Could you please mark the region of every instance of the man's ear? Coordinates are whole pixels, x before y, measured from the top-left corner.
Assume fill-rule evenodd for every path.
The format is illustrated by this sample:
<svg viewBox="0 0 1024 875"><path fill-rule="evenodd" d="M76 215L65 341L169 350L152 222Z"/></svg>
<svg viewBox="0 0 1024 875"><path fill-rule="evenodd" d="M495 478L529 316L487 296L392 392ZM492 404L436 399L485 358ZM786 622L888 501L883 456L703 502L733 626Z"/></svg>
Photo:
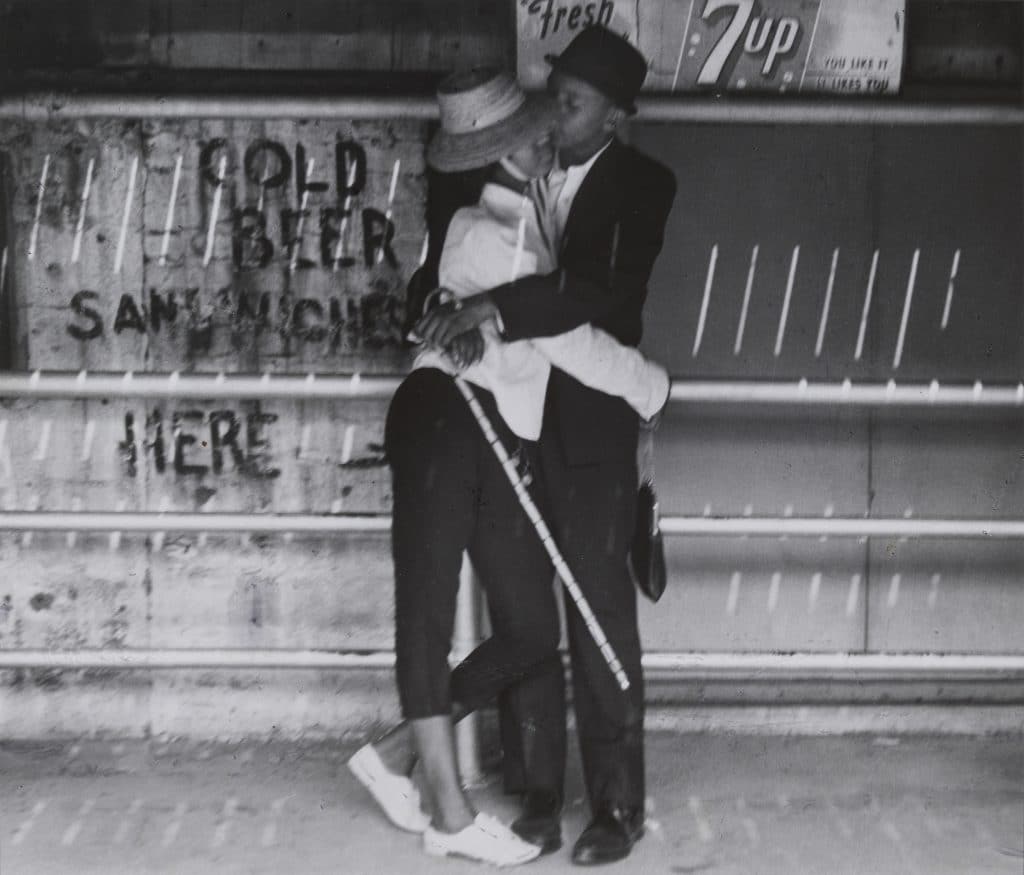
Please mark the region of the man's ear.
<svg viewBox="0 0 1024 875"><path fill-rule="evenodd" d="M614 132L622 122L626 119L627 115L625 111L617 106L613 106L608 112L605 120L604 127L609 133Z"/></svg>

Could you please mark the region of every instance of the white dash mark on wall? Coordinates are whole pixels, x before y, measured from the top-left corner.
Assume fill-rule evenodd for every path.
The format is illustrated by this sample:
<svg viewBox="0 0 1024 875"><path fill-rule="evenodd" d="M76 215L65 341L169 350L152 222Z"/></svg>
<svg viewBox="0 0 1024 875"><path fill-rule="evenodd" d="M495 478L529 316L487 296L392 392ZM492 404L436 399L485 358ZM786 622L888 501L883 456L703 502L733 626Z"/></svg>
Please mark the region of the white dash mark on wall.
<svg viewBox="0 0 1024 875"><path fill-rule="evenodd" d="M38 443L34 458L35 461L44 461L47 456L52 430L52 420L47 419L42 422L40 430Z"/></svg>
<svg viewBox="0 0 1024 875"><path fill-rule="evenodd" d="M109 538L109 549L113 551L118 549L121 543L122 533L119 531L112 531ZM123 498L118 500L116 507L117 512L123 512L127 506L127 500Z"/></svg>
<svg viewBox="0 0 1024 875"><path fill-rule="evenodd" d="M355 425L347 425L344 432L343 442L341 454L341 464L347 464L351 459L354 444L355 430Z"/></svg>
<svg viewBox="0 0 1024 875"><path fill-rule="evenodd" d="M897 843L902 840L901 834L895 824L891 819L887 819L881 823L881 829L892 842Z"/></svg>
<svg viewBox="0 0 1024 875"><path fill-rule="evenodd" d="M387 241L387 229L392 220L393 212L393 204L396 192L401 163L400 159L396 159L394 163L385 213L385 228L382 234L382 238L377 250L376 259L376 263L380 264L384 257L384 252Z"/></svg>
<svg viewBox="0 0 1024 875"><path fill-rule="evenodd" d="M879 250L876 249L873 254L869 277L866 289L855 352L855 360L860 360L862 356L864 343L866 335L866 331L876 276L879 254Z"/></svg>
<svg viewBox="0 0 1024 875"><path fill-rule="evenodd" d="M915 249L912 259L908 280L896 349L893 362L893 369L898 368L901 363L915 285L920 253L920 249Z"/></svg>
<svg viewBox="0 0 1024 875"><path fill-rule="evenodd" d="M308 206L309 190L308 188L303 191L299 206L299 213L296 228L295 240L292 246L292 252L288 271L293 272L296 270L298 259L302 244L302 239L304 230L305 216ZM307 160L306 171L306 180L310 179L313 173L315 165L315 159L311 158Z"/></svg>
<svg viewBox="0 0 1024 875"><path fill-rule="evenodd" d="M196 543L197 549L203 549L207 546L209 536L207 531L201 531L198 535ZM201 513L210 513L214 511L216 504L216 498L214 495L205 503L201 509Z"/></svg>
<svg viewBox="0 0 1024 875"><path fill-rule="evenodd" d="M153 533L152 544L153 551L159 552L163 547L166 536L166 531L158 531ZM158 509L159 514L166 514L171 508L171 503L169 497L165 495L160 498Z"/></svg>
<svg viewBox="0 0 1024 875"><path fill-rule="evenodd" d="M714 244L711 250L704 292L698 322L692 353L693 358L697 356L700 348L705 327L713 283L715 269L718 257L718 245Z"/></svg>
<svg viewBox="0 0 1024 875"><path fill-rule="evenodd" d="M738 355L741 351L746 322L748 313L759 250L759 245L755 245L752 250L745 288L743 301L734 344L734 355Z"/></svg>
<svg viewBox="0 0 1024 875"><path fill-rule="evenodd" d="M930 583L930 588L927 599L927 604L929 609L934 609L937 603L940 581L941 583L941 575L937 573L932 575Z"/></svg>
<svg viewBox="0 0 1024 875"><path fill-rule="evenodd" d="M769 614L774 613L778 603L782 574L777 571L772 574L770 582L767 606L767 610Z"/></svg>
<svg viewBox="0 0 1024 875"><path fill-rule="evenodd" d="M71 549L75 547L77 540L77 532L71 531L66 534L66 544L68 549ZM76 496L71 500L71 508L72 512L77 513L81 511L83 504L81 498Z"/></svg>
<svg viewBox="0 0 1024 875"><path fill-rule="evenodd" d="M220 847L225 843L232 819L236 812L238 803L236 797L231 797L226 801L220 820L214 834L211 844L212 847Z"/></svg>
<svg viewBox="0 0 1024 875"><path fill-rule="evenodd" d="M82 444L81 459L82 462L88 462L91 456L96 429L96 424L93 419L88 420L84 431Z"/></svg>
<svg viewBox="0 0 1024 875"><path fill-rule="evenodd" d="M784 339L792 295L800 248L799 245L794 247L791 258L783 304L774 350L775 358L780 355Z"/></svg>
<svg viewBox="0 0 1024 875"><path fill-rule="evenodd" d="M71 259L71 263L77 263L80 257L82 240L87 209L95 163L95 159L90 158L87 167L86 177L80 200L80 207L73 245Z"/></svg>
<svg viewBox="0 0 1024 875"><path fill-rule="evenodd" d="M846 605L846 616L853 616L857 608L861 578L860 574L852 574Z"/></svg>
<svg viewBox="0 0 1024 875"><path fill-rule="evenodd" d="M85 800L79 810L78 815L74 821L70 824L63 834L61 840L61 846L69 846L73 844L80 833L83 826L83 820L91 811L95 804L95 799L89 799Z"/></svg>
<svg viewBox="0 0 1024 875"><path fill-rule="evenodd" d="M7 420L4 419L0 421L0 471L5 479L9 479L12 475L12 465L9 448L7 444Z"/></svg>
<svg viewBox="0 0 1024 875"><path fill-rule="evenodd" d="M47 154L44 159L43 167L41 172L37 195L37 201L34 213L33 225L30 234L27 258L30 261L34 260L38 241L38 236L44 197L46 188L51 154Z"/></svg>
<svg viewBox="0 0 1024 875"><path fill-rule="evenodd" d="M216 227L219 216L221 201L225 182L227 155L221 155L218 170L218 181L215 189L213 203L211 211L203 262L204 267L208 266L212 258L216 233Z"/></svg>
<svg viewBox="0 0 1024 875"><path fill-rule="evenodd" d="M267 151L262 151L259 170L257 175L259 190L257 201L257 211L262 214L264 209L265 196L266 192L266 183L269 178L267 174L269 160Z"/></svg>
<svg viewBox="0 0 1024 875"><path fill-rule="evenodd" d="M945 301L941 322L941 329L945 330L948 326L954 291L955 282L958 272L961 250L957 249L954 254Z"/></svg>
<svg viewBox="0 0 1024 875"><path fill-rule="evenodd" d="M688 800L688 807L693 817L697 827L699 837L702 842L707 843L711 842L714 837L713 831L703 811L701 800L696 796L690 796Z"/></svg>
<svg viewBox="0 0 1024 875"><path fill-rule="evenodd" d="M346 195L343 203L342 216L338 232L338 236L333 259L333 271L337 272L339 268L339 262L342 257L352 199L351 191L355 184L357 165L355 161L349 162L348 152L344 152L343 159L347 169L346 178Z"/></svg>
<svg viewBox="0 0 1024 875"><path fill-rule="evenodd" d="M836 807L832 799L828 798L826 803L832 815L838 829L845 839L853 838L854 832L851 826Z"/></svg>
<svg viewBox="0 0 1024 875"><path fill-rule="evenodd" d="M16 829L11 839L11 845L16 846L20 845L31 831L37 819L47 807L49 800L45 799L36 802L33 807L29 815Z"/></svg>
<svg viewBox="0 0 1024 875"><path fill-rule="evenodd" d="M735 571L731 577L727 600L726 609L727 614L731 616L735 615L737 608L742 576L739 571Z"/></svg>
<svg viewBox="0 0 1024 875"><path fill-rule="evenodd" d="M812 577L808 595L808 608L809 612L814 612L819 597L822 578L821 572L815 572Z"/></svg>
<svg viewBox="0 0 1024 875"><path fill-rule="evenodd" d="M34 511L39 510L41 506L41 499L38 493L31 493L29 500L29 510ZM23 533L21 541L23 547L27 548L31 545L33 538L33 532L27 531Z"/></svg>
<svg viewBox="0 0 1024 875"><path fill-rule="evenodd" d="M142 798L134 798L125 815L120 822L112 840L113 844L118 845L123 844L128 834L131 824L132 819L136 816L141 809L143 802Z"/></svg>
<svg viewBox="0 0 1024 875"><path fill-rule="evenodd" d="M895 607L898 603L901 580L901 575L897 573L891 576L887 599L887 605L890 609Z"/></svg>
<svg viewBox="0 0 1024 875"><path fill-rule="evenodd" d="M165 219L164 229L159 258L159 263L161 267L166 265L169 248L170 236L173 225L183 160L183 156L179 153L176 157L171 189Z"/></svg>
<svg viewBox="0 0 1024 875"><path fill-rule="evenodd" d="M836 247L833 252L829 274L816 343L815 350L815 357L820 357L823 347L830 310L833 293L835 277L839 252L839 247Z"/></svg>
<svg viewBox="0 0 1024 875"><path fill-rule="evenodd" d="M170 847L176 839L180 831L183 819L187 809L187 805L183 802L179 802L175 807L171 820L168 824L163 833L161 840L161 846L165 848Z"/></svg>
<svg viewBox="0 0 1024 875"><path fill-rule="evenodd" d="M134 155L129 174L129 180L115 258L114 273L119 274L122 268L127 238L128 226L132 204L134 197L139 161L139 157Z"/></svg>
<svg viewBox="0 0 1024 875"><path fill-rule="evenodd" d="M281 815L285 804L290 797L282 797L275 800L271 806L271 819L264 827L261 837L261 845L264 847L269 847L275 844L277 833L277 822Z"/></svg>

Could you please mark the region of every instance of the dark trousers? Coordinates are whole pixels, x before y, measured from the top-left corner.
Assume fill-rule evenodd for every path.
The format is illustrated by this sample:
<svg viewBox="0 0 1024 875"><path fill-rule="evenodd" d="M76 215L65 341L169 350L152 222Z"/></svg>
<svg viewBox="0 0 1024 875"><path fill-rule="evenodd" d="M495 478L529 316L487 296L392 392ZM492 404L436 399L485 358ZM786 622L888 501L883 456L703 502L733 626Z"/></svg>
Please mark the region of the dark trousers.
<svg viewBox="0 0 1024 875"><path fill-rule="evenodd" d="M392 547L395 571L396 671L402 714L411 719L451 713L453 701L473 710L493 700L503 689L536 673L560 675L558 615L548 557L493 452L451 378L436 369L414 370L400 385L389 408L384 440L393 478L393 516ZM448 665L462 556L467 549L486 595L493 634L451 672ZM491 394L478 389L477 395L508 449L516 445L497 412Z"/></svg>
<svg viewBox="0 0 1024 875"><path fill-rule="evenodd" d="M570 598L566 597L567 629L572 663L573 695L586 789L592 811L606 804L643 809L645 794L643 734L644 695L635 588L627 568L628 543L634 522L637 484L635 455L587 466L570 467L565 464L558 439L547 421L540 442L539 479L543 487L545 517L580 587L624 667L632 687L623 693ZM562 799L566 756L564 674L554 667L508 689L499 699L502 743L505 751L505 788L508 793L535 790L554 792Z"/></svg>

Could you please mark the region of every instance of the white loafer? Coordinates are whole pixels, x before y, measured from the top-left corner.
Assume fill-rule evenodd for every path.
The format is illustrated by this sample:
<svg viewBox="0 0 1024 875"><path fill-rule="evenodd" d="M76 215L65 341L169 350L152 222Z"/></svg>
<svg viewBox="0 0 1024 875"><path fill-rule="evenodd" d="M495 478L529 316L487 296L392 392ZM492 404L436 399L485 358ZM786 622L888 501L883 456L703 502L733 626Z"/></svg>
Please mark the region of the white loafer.
<svg viewBox="0 0 1024 875"><path fill-rule="evenodd" d="M370 793L393 824L406 831L423 834L430 822L430 818L421 808L419 791L409 778L391 772L386 768L372 744L366 744L349 759L347 765L351 772Z"/></svg>
<svg viewBox="0 0 1024 875"><path fill-rule="evenodd" d="M433 856L457 856L502 867L518 865L531 861L540 855L542 849L524 841L494 817L481 813L476 815L473 823L457 833L443 833L429 826L424 833L424 851Z"/></svg>

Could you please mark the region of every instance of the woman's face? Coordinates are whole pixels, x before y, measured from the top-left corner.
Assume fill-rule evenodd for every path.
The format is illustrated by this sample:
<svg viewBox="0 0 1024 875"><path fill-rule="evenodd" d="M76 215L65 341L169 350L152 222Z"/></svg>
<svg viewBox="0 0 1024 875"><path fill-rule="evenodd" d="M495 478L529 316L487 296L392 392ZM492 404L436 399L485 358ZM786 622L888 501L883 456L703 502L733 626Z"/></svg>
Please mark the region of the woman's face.
<svg viewBox="0 0 1024 875"><path fill-rule="evenodd" d="M555 155L553 140L549 131L539 139L516 150L509 155L510 160L527 176L533 178L546 175L552 167Z"/></svg>

